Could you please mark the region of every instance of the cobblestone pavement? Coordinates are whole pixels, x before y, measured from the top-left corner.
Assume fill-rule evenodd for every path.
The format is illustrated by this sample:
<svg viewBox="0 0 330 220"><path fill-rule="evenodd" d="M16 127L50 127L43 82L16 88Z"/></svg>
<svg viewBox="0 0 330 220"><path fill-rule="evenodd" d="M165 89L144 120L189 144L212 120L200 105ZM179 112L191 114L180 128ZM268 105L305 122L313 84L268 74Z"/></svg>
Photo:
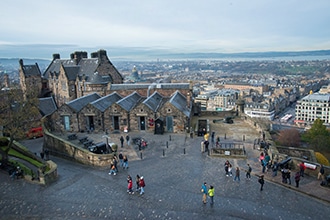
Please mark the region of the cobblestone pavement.
<svg viewBox="0 0 330 220"><path fill-rule="evenodd" d="M89 167L56 157L50 157L58 166L59 180L48 186L42 186L22 180L11 181L6 173L0 171L0 219L325 219L330 215L329 202L301 192L313 187L315 192L322 190L329 198L330 192L318 185L312 185L315 181L308 177L304 177L299 188L285 186L267 176L264 191L260 191L256 176L252 175L251 180L246 180L242 171L240 182L235 182L232 177L225 177L224 172L224 163L227 158L212 157L200 152L201 137L190 138L183 135L156 135L144 133L138 134L130 133L131 137L141 135L148 140L149 145L144 151L138 151L133 145L118 149L129 155L129 169L124 171L121 167L117 176L108 175L108 168ZM253 149L251 144L256 134L247 125L244 129L243 122L235 122L241 133L237 137L231 136L230 132L226 133L228 138L238 139L240 135L245 134L248 159L230 159L233 165L245 168L247 163L251 163L254 173L258 174L259 167L257 161L258 151ZM133 195L126 194L127 184L126 177L130 174L133 178L138 174L144 176L146 183L145 194L140 196L137 192ZM215 194L214 205L202 204L201 186L204 181L215 187ZM42 144L42 138L25 142L31 150L37 152ZM119 134L110 134L111 140L119 142ZM103 140L101 135L93 134L93 138ZM215 133L223 135L219 130Z"/></svg>

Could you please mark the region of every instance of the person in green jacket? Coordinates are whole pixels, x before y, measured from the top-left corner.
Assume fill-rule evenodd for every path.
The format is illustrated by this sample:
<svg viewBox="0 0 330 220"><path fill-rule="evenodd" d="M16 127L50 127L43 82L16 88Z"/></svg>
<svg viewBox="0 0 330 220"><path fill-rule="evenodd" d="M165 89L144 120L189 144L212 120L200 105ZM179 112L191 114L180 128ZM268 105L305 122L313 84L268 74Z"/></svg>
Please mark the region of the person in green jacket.
<svg viewBox="0 0 330 220"><path fill-rule="evenodd" d="M214 199L214 187L211 185L208 191L208 196L209 196L211 201L210 203L212 206L214 202L213 197Z"/></svg>

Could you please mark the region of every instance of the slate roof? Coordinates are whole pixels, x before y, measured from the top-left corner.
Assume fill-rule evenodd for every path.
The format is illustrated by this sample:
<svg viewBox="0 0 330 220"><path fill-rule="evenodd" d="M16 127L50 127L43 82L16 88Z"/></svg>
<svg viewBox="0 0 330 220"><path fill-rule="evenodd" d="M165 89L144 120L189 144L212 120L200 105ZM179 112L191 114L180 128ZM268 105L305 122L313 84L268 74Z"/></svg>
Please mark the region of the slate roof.
<svg viewBox="0 0 330 220"><path fill-rule="evenodd" d="M89 104L93 105L96 108L102 112L106 112L104 111L109 108L113 103L115 103L121 99L123 98L117 93L115 92L108 95L94 101Z"/></svg>
<svg viewBox="0 0 330 220"><path fill-rule="evenodd" d="M143 103L147 106L152 110L154 111L152 112L157 112L158 108L159 108L163 101L163 98L157 91L153 93L153 94L143 101Z"/></svg>
<svg viewBox="0 0 330 220"><path fill-rule="evenodd" d="M72 66L76 66L74 60L68 59L56 59L54 60L53 60L46 70L43 75L44 78L48 79L48 75L50 74L57 73L57 75L60 71L60 68L62 64L65 67Z"/></svg>
<svg viewBox="0 0 330 220"><path fill-rule="evenodd" d="M113 81L111 76L109 75L106 76L100 75L96 72L95 73L90 75L86 77L86 81L90 84L108 84L108 83Z"/></svg>
<svg viewBox="0 0 330 220"><path fill-rule="evenodd" d="M142 84L138 83L138 84L112 84L110 90L124 90L143 89L148 89L149 87L153 88L168 89L179 89L177 90L184 89L189 89L190 84L188 83L167 83L149 84L151 83L146 84Z"/></svg>
<svg viewBox="0 0 330 220"><path fill-rule="evenodd" d="M302 101L309 101L314 100L315 102L315 100L327 102L330 102L330 94L324 94L316 93L312 93L314 94L310 94L302 98Z"/></svg>
<svg viewBox="0 0 330 220"><path fill-rule="evenodd" d="M79 72L79 66L65 66L67 67L63 67L67 76L67 77L69 81L73 81L77 79L76 78Z"/></svg>
<svg viewBox="0 0 330 220"><path fill-rule="evenodd" d="M172 105L176 107L179 111L183 112L187 117L190 117L190 109L189 109L185 106L187 105L187 101L186 97L182 95L179 91L176 91L172 96L169 101Z"/></svg>
<svg viewBox="0 0 330 220"><path fill-rule="evenodd" d="M121 106L121 107L127 111L129 111L135 107L138 103L142 101L142 97L136 92L133 92L133 93L118 101L117 100L117 104Z"/></svg>
<svg viewBox="0 0 330 220"><path fill-rule="evenodd" d="M65 103L67 105L71 108L76 112L79 112L83 107L92 102L102 97L96 93L92 93L94 94L90 94Z"/></svg>
<svg viewBox="0 0 330 220"><path fill-rule="evenodd" d="M44 98L40 98L39 101L39 110L42 116L46 116L50 115L57 110L57 106L53 97L48 97Z"/></svg>
<svg viewBox="0 0 330 220"><path fill-rule="evenodd" d="M23 72L26 77L33 76L41 76L41 73L38 65L36 64L32 64L34 65L23 65L22 68Z"/></svg>
<svg viewBox="0 0 330 220"><path fill-rule="evenodd" d="M69 80L75 80L77 76L81 76L79 77L85 76L85 80L91 83L105 83L112 82L112 79L110 75L108 76L99 76L96 71L100 63L98 58L82 58L77 65L74 60L70 59L54 59L46 70L43 75L43 77L47 79L50 73L51 74L58 74L60 71L61 65L62 65L66 73Z"/></svg>

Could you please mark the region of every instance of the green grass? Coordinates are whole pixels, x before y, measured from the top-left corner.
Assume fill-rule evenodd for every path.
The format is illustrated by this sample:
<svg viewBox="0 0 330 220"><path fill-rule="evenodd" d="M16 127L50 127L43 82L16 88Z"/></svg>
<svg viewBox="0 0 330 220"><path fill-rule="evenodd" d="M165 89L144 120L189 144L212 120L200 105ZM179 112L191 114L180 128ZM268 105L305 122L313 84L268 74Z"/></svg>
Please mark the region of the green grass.
<svg viewBox="0 0 330 220"><path fill-rule="evenodd" d="M19 158L28 162L38 168L40 168L45 165L44 164L38 161L24 155L20 153L13 149L10 149L9 154L9 155L14 157Z"/></svg>

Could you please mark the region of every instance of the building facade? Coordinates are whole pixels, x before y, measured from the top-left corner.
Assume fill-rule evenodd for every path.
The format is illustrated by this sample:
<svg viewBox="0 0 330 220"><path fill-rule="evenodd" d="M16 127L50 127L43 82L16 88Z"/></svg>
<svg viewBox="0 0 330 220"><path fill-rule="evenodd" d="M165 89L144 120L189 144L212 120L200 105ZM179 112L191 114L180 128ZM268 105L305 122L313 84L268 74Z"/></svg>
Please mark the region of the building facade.
<svg viewBox="0 0 330 220"><path fill-rule="evenodd" d="M313 93L306 96L300 100L297 101L295 112L295 123L301 125L311 125L317 118L321 119L324 123L324 124L329 125L330 123L330 96L329 92L328 94Z"/></svg>

